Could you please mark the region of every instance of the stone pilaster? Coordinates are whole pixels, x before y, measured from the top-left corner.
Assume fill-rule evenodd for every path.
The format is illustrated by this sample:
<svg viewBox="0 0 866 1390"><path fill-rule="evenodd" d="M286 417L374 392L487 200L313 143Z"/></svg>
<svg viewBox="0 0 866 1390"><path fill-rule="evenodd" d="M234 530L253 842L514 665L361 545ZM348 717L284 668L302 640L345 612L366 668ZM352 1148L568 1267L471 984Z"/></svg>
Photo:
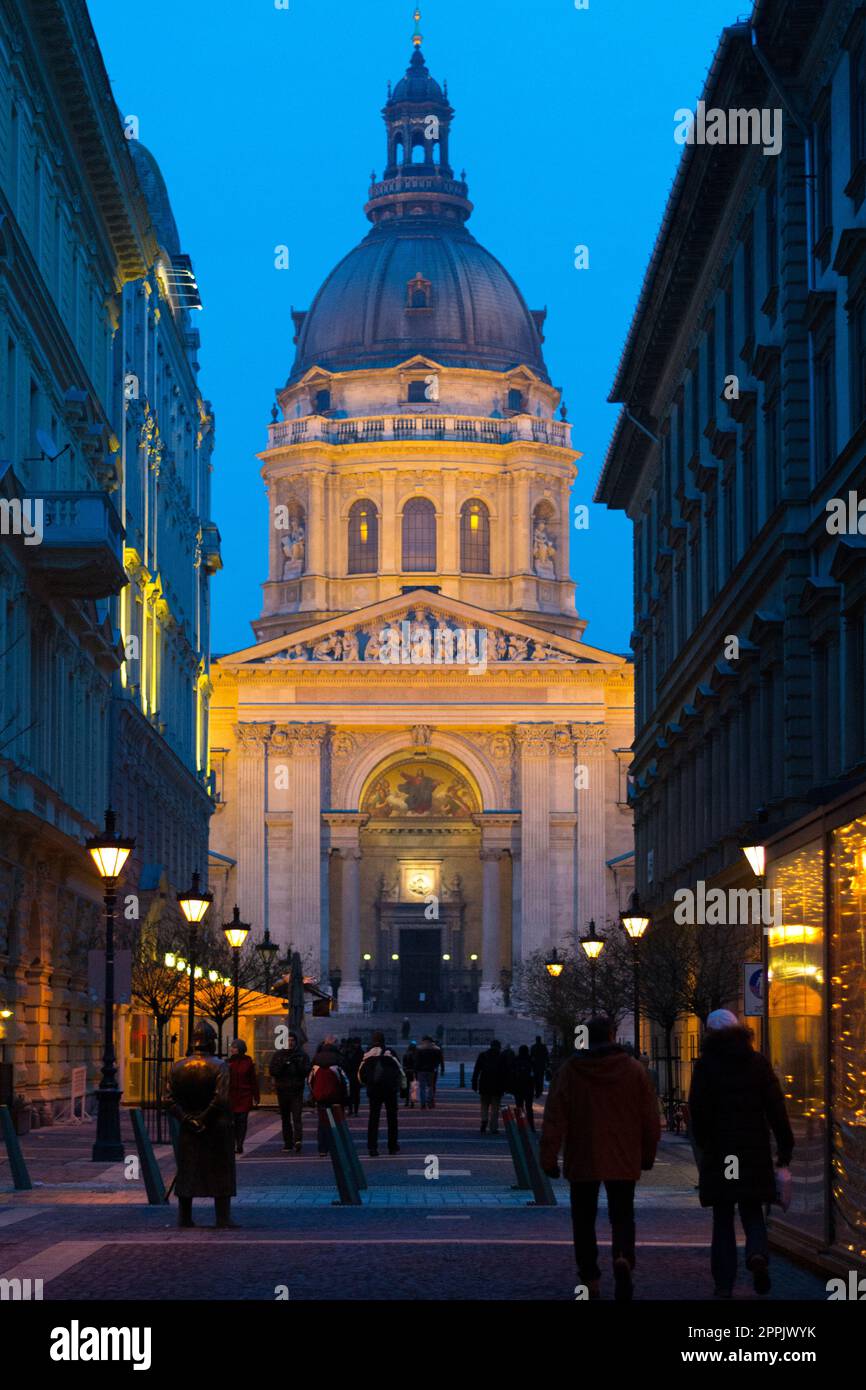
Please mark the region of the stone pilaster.
<svg viewBox="0 0 866 1390"><path fill-rule="evenodd" d="M327 732L326 724L289 724L279 726L275 733L280 735L282 757L288 755L289 783L289 805L292 817L291 862L291 899L290 924L293 945L317 975L320 969L322 944L321 881L321 748Z"/></svg>
<svg viewBox="0 0 866 1390"><path fill-rule="evenodd" d="M577 888L578 920L582 929L593 918L599 927L606 921L605 864L605 725L601 723L571 725L575 746L575 761L578 769L585 769L585 773L577 780L578 850L580 870Z"/></svg>
<svg viewBox="0 0 866 1390"><path fill-rule="evenodd" d="M271 724L252 724L240 723L235 726L238 762L237 847L237 898L242 917L258 930L264 923L266 768L265 753L272 728Z"/></svg>
<svg viewBox="0 0 866 1390"><path fill-rule="evenodd" d="M479 1014L501 1012L504 1008L500 980L501 958L500 919L501 908L500 867L503 852L498 849L482 849L480 853L482 864L482 943L481 980L478 1005Z"/></svg>
<svg viewBox="0 0 866 1390"><path fill-rule="evenodd" d="M326 813L325 818L331 847L340 857L340 916L342 930L340 968L339 1011L344 1012L360 1012L363 1005L363 994L360 979L361 912L360 867L362 856L360 845L360 832L370 818L365 814L347 813Z"/></svg>
<svg viewBox="0 0 866 1390"><path fill-rule="evenodd" d="M553 741L553 726L525 724L516 726L515 734L520 751L522 876L521 955L524 959L535 951L546 949L551 945L550 892L549 764Z"/></svg>
<svg viewBox="0 0 866 1390"><path fill-rule="evenodd" d="M284 951L291 944L291 873L292 813L283 811L266 812L267 874L267 914L264 925L269 929L272 938Z"/></svg>

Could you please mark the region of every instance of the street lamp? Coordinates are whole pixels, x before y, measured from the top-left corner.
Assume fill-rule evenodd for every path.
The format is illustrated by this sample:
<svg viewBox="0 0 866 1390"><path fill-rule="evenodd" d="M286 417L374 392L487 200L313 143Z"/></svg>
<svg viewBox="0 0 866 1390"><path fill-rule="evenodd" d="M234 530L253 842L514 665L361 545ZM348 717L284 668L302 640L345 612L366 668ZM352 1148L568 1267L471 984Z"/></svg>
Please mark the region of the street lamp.
<svg viewBox="0 0 866 1390"><path fill-rule="evenodd" d="M193 1053L193 1040L195 1005L195 993L197 938L198 927L204 918L213 900L213 894L200 888L200 874L196 870L192 876L192 887L185 892L177 894L177 901L190 929L189 936L189 953L190 977L188 1003L187 1048L187 1056Z"/></svg>
<svg viewBox="0 0 866 1390"><path fill-rule="evenodd" d="M270 940L269 928L265 927L263 941L256 944L255 949L259 954L263 964L265 987L265 993L269 995L271 984L271 974L276 957L279 951L278 945Z"/></svg>
<svg viewBox="0 0 866 1390"><path fill-rule="evenodd" d="M762 1050L767 1052L769 1041L769 935L765 930L762 935L763 1004L761 1040ZM741 847L758 881L760 894L759 905L759 922L763 920L763 894L766 878L766 846L762 844L750 844Z"/></svg>
<svg viewBox="0 0 866 1390"><path fill-rule="evenodd" d="M134 840L117 837L114 812L110 807L106 812L104 833L88 839L85 844L104 886L105 930L104 1044L101 1080L97 1095L97 1130L92 1152L93 1161L119 1161L125 1156L120 1129L120 1092L118 1088L114 1039L114 919L117 881L135 844Z"/></svg>
<svg viewBox="0 0 866 1390"><path fill-rule="evenodd" d="M639 943L651 923L651 918L641 911L636 890L632 895L629 911L620 914L621 923L632 943L633 952L634 1008L634 1039L635 1055L639 1060L640 1054L640 986Z"/></svg>
<svg viewBox="0 0 866 1390"><path fill-rule="evenodd" d="M595 922L592 918L589 923L588 934L580 938L580 943L590 963L591 995L591 1001L592 1015L596 1014L596 970L598 960L604 948L605 941L597 936Z"/></svg>
<svg viewBox="0 0 866 1390"><path fill-rule="evenodd" d="M554 947L551 957L545 962L545 967L549 975L555 979L559 978L563 971L564 967L564 963L558 959L557 949Z"/></svg>
<svg viewBox="0 0 866 1390"><path fill-rule="evenodd" d="M233 983L234 989L233 1012L234 1039L238 1037L239 1021L239 968L240 952L246 940L250 930L249 925L244 923L240 920L239 907L235 905L231 922L224 925L223 930L232 952L233 962Z"/></svg>

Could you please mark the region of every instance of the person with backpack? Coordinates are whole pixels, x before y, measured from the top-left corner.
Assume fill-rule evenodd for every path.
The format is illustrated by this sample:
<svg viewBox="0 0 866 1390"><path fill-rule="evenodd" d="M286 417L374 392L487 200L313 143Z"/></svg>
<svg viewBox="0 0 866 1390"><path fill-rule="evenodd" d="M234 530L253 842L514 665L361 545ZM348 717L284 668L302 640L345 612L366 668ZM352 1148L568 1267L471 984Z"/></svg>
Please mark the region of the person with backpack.
<svg viewBox="0 0 866 1390"><path fill-rule="evenodd" d="M769 1249L763 1205L778 1201L777 1186L784 1189L795 1141L779 1081L768 1059L753 1047L751 1030L740 1025L736 1015L724 1008L709 1013L700 1056L694 1066L688 1105L691 1134L698 1156L700 1204L713 1212L711 1268L717 1298L731 1298L737 1270L735 1211L737 1207L746 1238L745 1261L757 1294L770 1292ZM778 1179L774 1168L770 1137L771 1130L776 1142Z"/></svg>
<svg viewBox="0 0 866 1390"><path fill-rule="evenodd" d="M275 1052L269 1067L270 1074L274 1080L282 1126L283 1149L287 1152L301 1153L303 1136L302 1121L303 1096L311 1064L308 1054L299 1046L297 1034L289 1031L286 1048Z"/></svg>
<svg viewBox="0 0 866 1390"><path fill-rule="evenodd" d="M472 1089L479 1094L481 1105L481 1134L488 1132L497 1134L500 1105L506 1081L503 1068L500 1042L495 1038L486 1050L479 1054L474 1067L472 1081Z"/></svg>
<svg viewBox="0 0 866 1390"><path fill-rule="evenodd" d="M427 1034L421 1041L416 1052L416 1067L418 1076L421 1108L435 1108L435 1089L436 1079L442 1060L442 1051L438 1044Z"/></svg>
<svg viewBox="0 0 866 1390"><path fill-rule="evenodd" d="M402 1063L406 1081L406 1096L403 1107L414 1108L416 1103L418 1090L417 1075L417 1044L415 1040L411 1040L408 1047L403 1056Z"/></svg>
<svg viewBox="0 0 866 1390"><path fill-rule="evenodd" d="M358 1074L359 1081L366 1087L370 1109L368 1128L368 1151L370 1157L378 1157L379 1122L383 1104L386 1112L388 1153L393 1155L400 1151L398 1140L398 1097L407 1080L399 1060L392 1050L385 1046L384 1034L379 1030L372 1034L370 1049L364 1055Z"/></svg>
<svg viewBox="0 0 866 1390"><path fill-rule="evenodd" d="M535 1073L529 1047L524 1043L519 1048L514 1064L512 1080L513 1084L513 1092L516 1104L523 1109L529 1128L534 1130Z"/></svg>
<svg viewBox="0 0 866 1390"><path fill-rule="evenodd" d="M327 1034L314 1057L309 1076L310 1093L317 1107L318 1121L317 1135L319 1157L327 1157L330 1151L330 1129L329 1112L336 1106L346 1106L349 1090L348 1080L342 1066L342 1059L338 1049L336 1035Z"/></svg>

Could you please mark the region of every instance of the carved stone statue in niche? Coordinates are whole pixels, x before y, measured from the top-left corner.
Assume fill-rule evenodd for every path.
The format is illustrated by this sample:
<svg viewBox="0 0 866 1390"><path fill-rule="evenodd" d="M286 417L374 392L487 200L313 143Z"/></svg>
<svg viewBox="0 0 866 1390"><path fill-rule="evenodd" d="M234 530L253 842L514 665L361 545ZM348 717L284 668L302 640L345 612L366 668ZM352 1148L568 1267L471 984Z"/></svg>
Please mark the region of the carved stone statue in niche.
<svg viewBox="0 0 866 1390"><path fill-rule="evenodd" d="M298 577L303 571L305 559L305 532L303 518L299 513L294 513L291 517L288 533L282 536L280 542L284 557L282 573L282 580Z"/></svg>
<svg viewBox="0 0 866 1390"><path fill-rule="evenodd" d="M547 578L556 578L555 569L556 547L553 537L549 534L545 518L541 516L536 516L533 537L533 552L534 568L537 575Z"/></svg>

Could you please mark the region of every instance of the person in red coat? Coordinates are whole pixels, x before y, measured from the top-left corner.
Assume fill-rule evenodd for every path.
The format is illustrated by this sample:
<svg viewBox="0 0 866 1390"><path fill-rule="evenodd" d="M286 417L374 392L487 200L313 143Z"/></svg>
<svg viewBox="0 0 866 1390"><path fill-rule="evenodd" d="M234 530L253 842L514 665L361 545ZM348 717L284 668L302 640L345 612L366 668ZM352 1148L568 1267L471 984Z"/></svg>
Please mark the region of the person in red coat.
<svg viewBox="0 0 866 1390"><path fill-rule="evenodd" d="M260 1094L256 1066L247 1053L246 1043L238 1038L231 1043L229 1062L230 1080L229 1093L230 1105L233 1117L235 1138L235 1150L238 1155L243 1153L250 1109L259 1106Z"/></svg>
<svg viewBox="0 0 866 1390"><path fill-rule="evenodd" d="M569 1180L575 1253L579 1277L590 1299L600 1297L600 1274L595 1228L600 1182L605 1184L611 1232L616 1300L625 1301L633 1297L632 1273L635 1263L634 1193L642 1171L652 1169L661 1133L655 1094L643 1065L615 1042L615 1026L609 1017L597 1016L588 1025L588 1047L577 1052L560 1066L552 1081L544 1113L540 1149L541 1168L551 1177L559 1177L558 1154L564 1148L564 1176Z"/></svg>

